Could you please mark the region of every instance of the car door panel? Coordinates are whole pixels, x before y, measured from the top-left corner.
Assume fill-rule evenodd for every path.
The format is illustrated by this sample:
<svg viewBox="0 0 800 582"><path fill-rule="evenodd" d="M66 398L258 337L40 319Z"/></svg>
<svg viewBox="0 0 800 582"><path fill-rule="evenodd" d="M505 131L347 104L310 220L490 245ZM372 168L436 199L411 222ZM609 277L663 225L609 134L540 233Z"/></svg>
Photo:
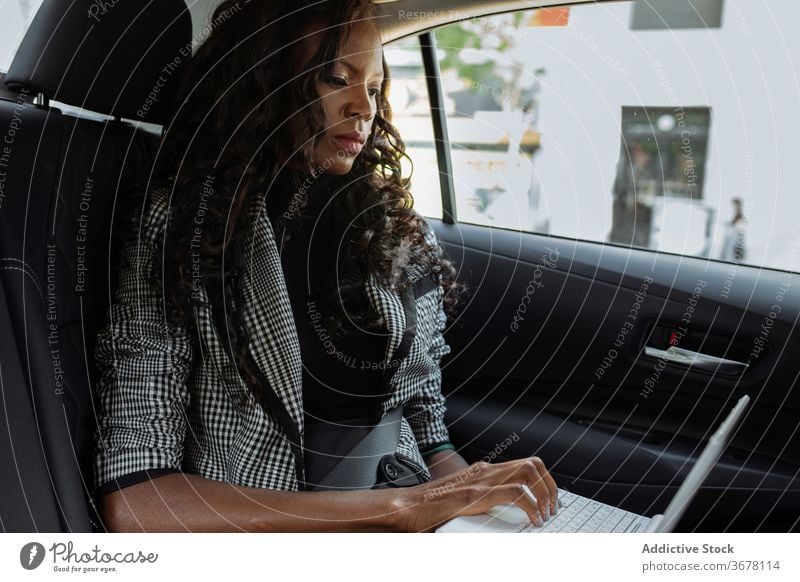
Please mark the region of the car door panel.
<svg viewBox="0 0 800 582"><path fill-rule="evenodd" d="M714 529L745 507L734 527L758 526L766 507L783 507L788 514L800 507L800 451L796 420L800 403L795 385L800 366L796 358L798 339L791 333L800 308L800 294L785 272L745 267L675 255L469 225L433 221L439 239L471 288L446 334L453 351L444 364L445 391L448 395L448 418L454 438L473 462L485 456L513 433L523 436L503 453L503 459L538 453L561 479L576 491L636 511L661 512L710 436L742 393L751 395L752 403L726 454L708 480L698 501L717 512L696 520L686 519L682 527ZM667 349L671 340L682 348L749 363L744 373L729 374L668 362L645 354L646 345Z"/></svg>

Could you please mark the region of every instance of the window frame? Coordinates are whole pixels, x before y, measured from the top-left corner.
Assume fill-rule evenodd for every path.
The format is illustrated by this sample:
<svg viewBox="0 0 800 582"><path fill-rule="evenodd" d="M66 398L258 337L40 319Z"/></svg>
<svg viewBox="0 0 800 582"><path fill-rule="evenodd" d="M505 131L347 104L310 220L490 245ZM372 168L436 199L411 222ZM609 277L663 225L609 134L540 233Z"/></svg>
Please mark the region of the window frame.
<svg viewBox="0 0 800 582"><path fill-rule="evenodd" d="M442 210L442 222L451 225L457 223L457 215L452 161L450 155L449 139L439 65L436 53L436 43L434 31L426 31L418 36L428 92L440 183Z"/></svg>

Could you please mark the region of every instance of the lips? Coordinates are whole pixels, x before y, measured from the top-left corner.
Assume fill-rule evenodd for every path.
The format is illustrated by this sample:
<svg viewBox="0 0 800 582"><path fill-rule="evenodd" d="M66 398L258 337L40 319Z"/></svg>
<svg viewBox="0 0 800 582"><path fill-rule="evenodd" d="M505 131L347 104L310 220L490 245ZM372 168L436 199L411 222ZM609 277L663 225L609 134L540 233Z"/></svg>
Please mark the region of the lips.
<svg viewBox="0 0 800 582"><path fill-rule="evenodd" d="M356 131L346 133L337 135L334 138L344 140L355 141L362 145L364 144L365 140L364 136L360 133Z"/></svg>
<svg viewBox="0 0 800 582"><path fill-rule="evenodd" d="M353 154L358 154L362 148L366 138L360 133L356 131L345 133L334 136L334 138L340 145L344 151Z"/></svg>

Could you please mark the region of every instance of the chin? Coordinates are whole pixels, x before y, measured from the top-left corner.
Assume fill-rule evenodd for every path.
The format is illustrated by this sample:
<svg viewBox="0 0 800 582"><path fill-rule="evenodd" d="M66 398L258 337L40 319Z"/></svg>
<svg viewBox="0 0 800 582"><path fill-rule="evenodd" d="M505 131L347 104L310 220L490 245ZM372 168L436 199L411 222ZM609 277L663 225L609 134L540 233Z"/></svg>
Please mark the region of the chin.
<svg viewBox="0 0 800 582"><path fill-rule="evenodd" d="M341 176L348 174L352 169L353 165L352 164L344 168L338 169L330 172L334 175Z"/></svg>
<svg viewBox="0 0 800 582"><path fill-rule="evenodd" d="M342 176L348 174L352 169L354 164L354 160L350 161L341 161L335 164L329 165L325 170L326 173L337 176ZM322 164L317 164L315 168L324 167Z"/></svg>

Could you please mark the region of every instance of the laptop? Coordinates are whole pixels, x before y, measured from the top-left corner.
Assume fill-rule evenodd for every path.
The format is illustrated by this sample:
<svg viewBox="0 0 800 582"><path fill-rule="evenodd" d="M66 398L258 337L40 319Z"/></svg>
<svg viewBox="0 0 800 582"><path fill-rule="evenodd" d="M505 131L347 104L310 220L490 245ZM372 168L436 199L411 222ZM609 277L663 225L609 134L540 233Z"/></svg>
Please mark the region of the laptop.
<svg viewBox="0 0 800 582"><path fill-rule="evenodd" d="M436 533L589 533L660 533L673 531L691 501L727 446L734 431L738 425L750 400L749 395L743 395L709 441L663 513L648 517L640 515L575 494L559 488L559 499L561 506L557 514L544 523L542 527L535 527L521 508L514 504L496 505L484 514L456 517L437 529Z"/></svg>

